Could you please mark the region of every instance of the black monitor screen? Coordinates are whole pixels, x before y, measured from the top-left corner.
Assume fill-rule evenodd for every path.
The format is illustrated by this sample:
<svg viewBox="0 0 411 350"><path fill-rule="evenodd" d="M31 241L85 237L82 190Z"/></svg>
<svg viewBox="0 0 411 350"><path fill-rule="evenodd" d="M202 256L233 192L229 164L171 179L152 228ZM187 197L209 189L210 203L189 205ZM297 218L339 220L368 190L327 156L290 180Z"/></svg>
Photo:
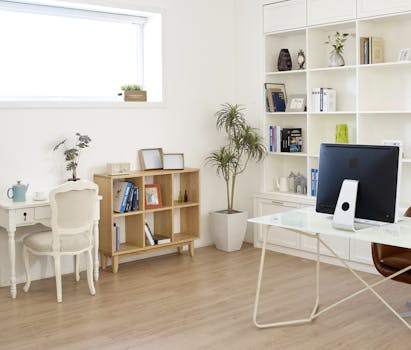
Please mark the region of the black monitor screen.
<svg viewBox="0 0 411 350"><path fill-rule="evenodd" d="M321 144L320 153L317 196L316 203L316 212L333 214L335 209L341 186L344 179L359 180L355 218L395 223L396 217L397 191L399 160L399 148L395 146L361 145L333 144Z"/></svg>

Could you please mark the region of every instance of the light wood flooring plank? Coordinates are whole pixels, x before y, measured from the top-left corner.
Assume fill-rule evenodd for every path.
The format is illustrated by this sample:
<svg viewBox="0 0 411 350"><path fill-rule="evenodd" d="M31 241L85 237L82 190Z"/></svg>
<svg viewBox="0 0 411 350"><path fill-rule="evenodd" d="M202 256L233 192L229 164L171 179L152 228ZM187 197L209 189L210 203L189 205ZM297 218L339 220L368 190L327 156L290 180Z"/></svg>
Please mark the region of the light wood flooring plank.
<svg viewBox="0 0 411 350"><path fill-rule="evenodd" d="M259 330L252 324L252 314L260 255L261 251L246 244L241 251L232 253L221 252L212 247L197 249L193 259L186 253L174 254L122 264L118 274L102 271L100 281L96 283L96 296L89 296L84 271L80 283L74 282L74 275L63 276L63 304L55 303L55 286L54 279L34 281L28 295L22 291L22 285L18 285L18 295L16 300L11 300L7 288L0 288L1 321L0 334L0 349L188 349L333 349L411 349L411 334L371 293L367 292L318 317L312 324L293 327ZM314 297L314 282L315 262L272 252L267 252L261 299L261 322L288 319L309 314ZM360 288L361 284L343 268L321 264L321 289L320 308ZM391 281L377 289L399 310L403 310L405 301L411 298L411 285ZM382 277L364 273L359 273L368 281L375 281Z"/></svg>

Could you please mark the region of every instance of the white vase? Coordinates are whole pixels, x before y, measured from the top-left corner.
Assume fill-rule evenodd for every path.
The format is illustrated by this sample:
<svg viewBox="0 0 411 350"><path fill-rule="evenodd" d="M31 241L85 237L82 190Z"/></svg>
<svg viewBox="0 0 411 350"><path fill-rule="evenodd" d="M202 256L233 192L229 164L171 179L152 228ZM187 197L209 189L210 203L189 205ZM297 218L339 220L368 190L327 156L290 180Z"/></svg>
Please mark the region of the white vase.
<svg viewBox="0 0 411 350"><path fill-rule="evenodd" d="M211 220L211 234L217 249L228 252L240 250L245 237L247 225L247 220L248 214L244 211L236 211L231 214L227 214L226 211L210 212Z"/></svg>
<svg viewBox="0 0 411 350"><path fill-rule="evenodd" d="M329 67L335 67L344 66L345 64L344 58L343 57L340 53L333 51L330 55L329 57L328 64Z"/></svg>

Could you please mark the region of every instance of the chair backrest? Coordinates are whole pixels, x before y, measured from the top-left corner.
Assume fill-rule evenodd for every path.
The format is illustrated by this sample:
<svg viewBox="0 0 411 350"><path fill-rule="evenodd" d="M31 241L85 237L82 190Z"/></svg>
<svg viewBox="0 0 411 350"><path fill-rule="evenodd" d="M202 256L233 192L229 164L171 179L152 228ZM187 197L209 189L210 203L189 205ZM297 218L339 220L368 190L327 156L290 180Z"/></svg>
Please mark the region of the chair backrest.
<svg viewBox="0 0 411 350"><path fill-rule="evenodd" d="M98 186L93 182L86 180L79 180L65 183L51 190L49 195L51 210L51 226L53 233L53 247L58 249L58 235L65 235L83 233L87 235L92 242L92 232L95 215L98 191Z"/></svg>

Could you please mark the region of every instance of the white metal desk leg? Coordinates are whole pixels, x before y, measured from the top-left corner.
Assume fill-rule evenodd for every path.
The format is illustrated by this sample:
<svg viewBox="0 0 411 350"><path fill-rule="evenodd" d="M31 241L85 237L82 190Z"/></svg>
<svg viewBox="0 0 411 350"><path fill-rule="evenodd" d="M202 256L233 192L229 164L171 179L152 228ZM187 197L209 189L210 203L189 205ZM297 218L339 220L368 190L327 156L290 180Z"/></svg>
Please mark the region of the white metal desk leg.
<svg viewBox="0 0 411 350"><path fill-rule="evenodd" d="M94 260L93 264L94 272L94 280L97 281L98 281L99 277L99 232L98 225L99 221L95 219L94 224L93 230L94 238Z"/></svg>
<svg viewBox="0 0 411 350"><path fill-rule="evenodd" d="M12 298L15 299L16 297L16 283L15 262L15 230L11 229L12 230L8 230L8 244L9 248L10 270L10 293Z"/></svg>
<svg viewBox="0 0 411 350"><path fill-rule="evenodd" d="M310 316L310 319L313 319L318 309L319 303L319 292L320 284L319 286L320 274L320 241L319 234L316 234L317 248L317 252L316 271L316 297L315 304L313 308L312 312Z"/></svg>
<svg viewBox="0 0 411 350"><path fill-rule="evenodd" d="M271 323L264 324L260 324L257 322L257 318L259 299L261 288L262 276L263 272L265 255L266 245L268 233L270 226L267 225L267 227L264 233L261 259L257 285L256 297L255 300L253 318L254 324L259 328L265 328L285 326L302 324L311 322L313 319L315 314L318 307L319 297L319 237L317 234L317 256L316 279L316 284L317 294L316 301L311 314L308 318L287 321Z"/></svg>

